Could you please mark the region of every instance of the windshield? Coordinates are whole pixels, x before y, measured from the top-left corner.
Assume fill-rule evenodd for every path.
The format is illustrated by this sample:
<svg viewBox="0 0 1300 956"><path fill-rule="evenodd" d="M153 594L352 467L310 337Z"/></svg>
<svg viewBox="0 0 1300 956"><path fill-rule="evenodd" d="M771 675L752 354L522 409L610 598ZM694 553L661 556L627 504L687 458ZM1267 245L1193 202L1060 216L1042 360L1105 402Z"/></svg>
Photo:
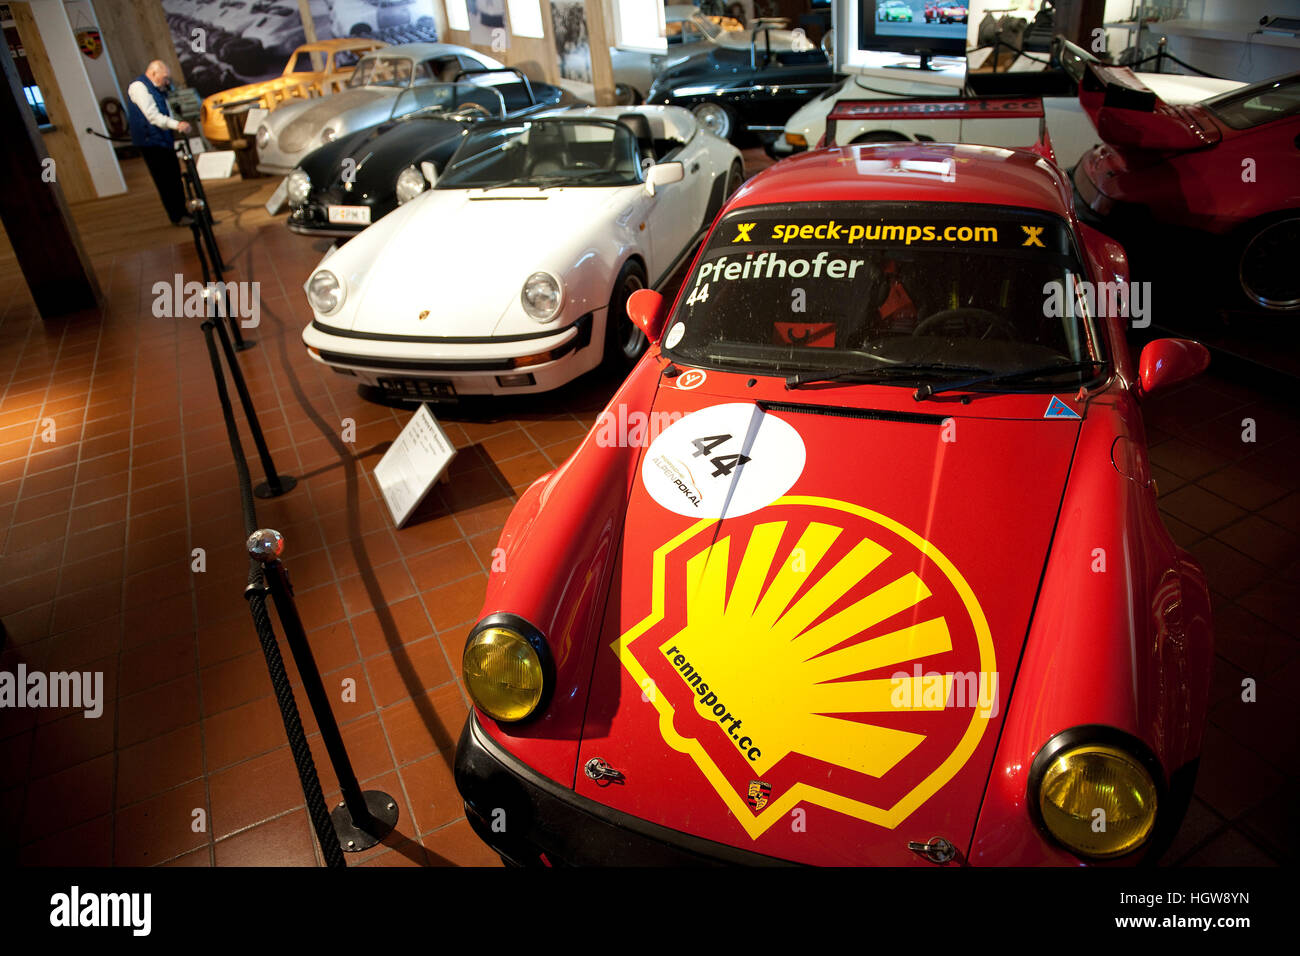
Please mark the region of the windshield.
<svg viewBox="0 0 1300 956"><path fill-rule="evenodd" d="M477 129L469 133L447 165L437 184L438 189L513 186L616 186L640 183L636 141L629 128L617 122L553 118Z"/></svg>
<svg viewBox="0 0 1300 956"><path fill-rule="evenodd" d="M505 110L501 94L495 89L463 82L459 83L434 83L418 85L403 91L394 102L392 116L407 119L436 116L454 117L459 119L498 120L504 117Z"/></svg>
<svg viewBox="0 0 1300 956"><path fill-rule="evenodd" d="M1300 113L1300 74L1270 82L1232 91L1205 101L1203 105L1233 129L1248 129L1269 122Z"/></svg>
<svg viewBox="0 0 1300 956"><path fill-rule="evenodd" d="M830 202L741 208L722 219L683 288L663 342L668 355L694 365L746 369L780 375L829 369L880 377L887 368L950 367L957 374L1010 372L1102 358L1080 281L1084 279L1065 221L1033 210L967 204Z"/></svg>
<svg viewBox="0 0 1300 956"><path fill-rule="evenodd" d="M389 56L368 56L361 60L349 79L347 87L377 86L404 87L410 85L413 69L413 63L409 58Z"/></svg>

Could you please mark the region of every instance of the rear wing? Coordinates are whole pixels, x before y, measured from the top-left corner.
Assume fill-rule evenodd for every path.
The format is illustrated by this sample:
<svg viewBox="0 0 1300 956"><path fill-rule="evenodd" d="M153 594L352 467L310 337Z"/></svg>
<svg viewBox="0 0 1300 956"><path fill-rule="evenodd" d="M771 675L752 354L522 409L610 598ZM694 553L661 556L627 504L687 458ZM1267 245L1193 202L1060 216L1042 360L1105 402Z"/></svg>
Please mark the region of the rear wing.
<svg viewBox="0 0 1300 956"><path fill-rule="evenodd" d="M853 100L840 100L835 104L827 118L823 146L835 146L839 124L847 122L857 123L871 119L934 120L943 119L1039 119L1038 141L1027 147L1055 164L1055 159L1045 121L1045 113L1041 98L1035 97L1012 98L964 98Z"/></svg>
<svg viewBox="0 0 1300 956"><path fill-rule="evenodd" d="M1094 61L1083 64L1078 85L1080 103L1103 141L1117 148L1165 151L1188 151L1212 145L1221 138L1217 128L1184 108L1167 105L1128 68L1111 66Z"/></svg>

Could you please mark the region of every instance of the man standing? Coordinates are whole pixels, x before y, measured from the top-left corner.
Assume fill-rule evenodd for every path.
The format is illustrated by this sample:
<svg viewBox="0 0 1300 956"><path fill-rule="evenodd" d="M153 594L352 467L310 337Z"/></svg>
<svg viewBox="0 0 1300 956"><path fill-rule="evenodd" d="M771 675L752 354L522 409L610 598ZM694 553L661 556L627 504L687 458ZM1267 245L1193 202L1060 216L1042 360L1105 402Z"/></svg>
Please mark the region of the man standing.
<svg viewBox="0 0 1300 956"><path fill-rule="evenodd" d="M129 85L127 113L131 139L139 149L148 167L169 218L174 225L190 225L192 220L185 212L184 192L173 144L173 130L185 134L190 132L190 124L171 118L164 92L170 81L169 67L159 59L149 64L144 73Z"/></svg>

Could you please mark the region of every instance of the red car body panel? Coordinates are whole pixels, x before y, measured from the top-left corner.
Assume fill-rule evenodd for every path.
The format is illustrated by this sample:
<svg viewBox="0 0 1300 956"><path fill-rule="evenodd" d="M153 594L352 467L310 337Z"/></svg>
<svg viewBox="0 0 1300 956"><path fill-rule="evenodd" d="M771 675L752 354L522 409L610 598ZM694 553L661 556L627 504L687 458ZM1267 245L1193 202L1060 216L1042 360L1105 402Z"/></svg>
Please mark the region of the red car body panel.
<svg viewBox="0 0 1300 956"><path fill-rule="evenodd" d="M1158 518L1138 403L1141 387L1118 317L1098 321L1114 373L1091 393L979 394L971 400L914 401L910 388L840 383L786 390L780 378L688 369L677 374L653 343L571 459L523 493L501 536L504 570L492 574L482 614L518 614L543 632L555 658L556 686L546 710L534 721L503 725L476 711L485 734L525 765L589 800L675 830L781 859L818 864L925 862L905 844L941 835L958 846L958 863L1080 864L1033 824L1025 793L1030 763L1052 736L1080 725L1106 725L1132 736L1157 756L1166 786L1199 752L1212 656L1208 594L1200 569L1174 545ZM893 144L814 151L779 164L745 184L723 212L747 205L862 199L1022 206L1054 213L1070 223L1093 281L1128 279L1124 250L1074 219L1068 182L1058 169L1033 152L955 145ZM773 504L717 522L670 511L649 489L642 469L655 464L657 443L623 434L609 443L608 422L661 421L759 403L798 437L804 458L793 483ZM971 707L932 706L919 696L899 714L857 702L880 700L882 681L902 671L920 688L935 675L992 672L997 692ZM859 174L862 150L901 161L948 156L962 164L955 185ZM699 635L720 629L767 640L762 653L720 653ZM851 609L882 651L872 656L831 623ZM617 783L592 781L578 769L595 757L624 772ZM724 718L687 678L706 678L712 668L716 700L731 695ZM807 587L783 578L798 556L813 566ZM1059 400L1081 417L1045 421L1045 408ZM812 655L790 656L789 646L819 632ZM952 682L940 684L950 706Z"/></svg>
<svg viewBox="0 0 1300 956"><path fill-rule="evenodd" d="M1083 155L1075 172L1075 182L1090 210L1104 217L1121 207L1144 208L1160 223L1222 235L1253 219L1283 210L1300 208L1300 156L1295 145L1300 134L1300 114L1245 129L1233 129L1204 104L1172 107L1155 98L1150 110L1105 105L1105 91L1080 91L1080 99L1104 142ZM1123 83L1127 88L1140 91L1146 89L1128 70L1091 66L1109 83Z"/></svg>

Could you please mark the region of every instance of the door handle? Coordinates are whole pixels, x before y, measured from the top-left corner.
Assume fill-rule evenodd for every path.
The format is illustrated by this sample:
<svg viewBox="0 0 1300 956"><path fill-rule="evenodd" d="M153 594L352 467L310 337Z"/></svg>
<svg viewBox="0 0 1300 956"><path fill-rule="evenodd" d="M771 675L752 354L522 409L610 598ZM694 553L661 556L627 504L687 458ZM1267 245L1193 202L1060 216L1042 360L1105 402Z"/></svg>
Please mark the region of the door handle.
<svg viewBox="0 0 1300 956"><path fill-rule="evenodd" d="M690 168L690 172L696 173L700 170L700 165L698 161L694 162Z"/></svg>

